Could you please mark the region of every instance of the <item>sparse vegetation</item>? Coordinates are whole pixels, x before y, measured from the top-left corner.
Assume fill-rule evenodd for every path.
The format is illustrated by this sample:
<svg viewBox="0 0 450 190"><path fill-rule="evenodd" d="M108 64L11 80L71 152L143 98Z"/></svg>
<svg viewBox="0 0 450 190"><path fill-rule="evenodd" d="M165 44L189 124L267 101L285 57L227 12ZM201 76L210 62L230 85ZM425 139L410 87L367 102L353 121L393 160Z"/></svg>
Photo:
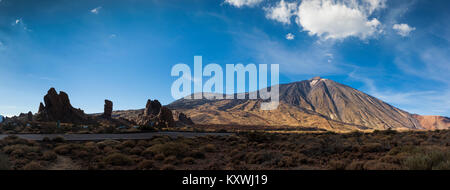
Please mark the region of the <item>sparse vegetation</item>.
<svg viewBox="0 0 450 190"><path fill-rule="evenodd" d="M207 136L191 138L159 136L146 140L113 140L78 142L60 140L30 141L11 136L0 141L0 169L21 169L28 170L51 169L56 165L67 164L67 168L103 170L153 170L198 169L254 170L265 169L320 169L345 170L450 170L450 131L446 130L423 132L404 132L378 131L374 133L365 133L357 132L342 134L330 133L286 134L262 133L243 133L226 136Z"/></svg>

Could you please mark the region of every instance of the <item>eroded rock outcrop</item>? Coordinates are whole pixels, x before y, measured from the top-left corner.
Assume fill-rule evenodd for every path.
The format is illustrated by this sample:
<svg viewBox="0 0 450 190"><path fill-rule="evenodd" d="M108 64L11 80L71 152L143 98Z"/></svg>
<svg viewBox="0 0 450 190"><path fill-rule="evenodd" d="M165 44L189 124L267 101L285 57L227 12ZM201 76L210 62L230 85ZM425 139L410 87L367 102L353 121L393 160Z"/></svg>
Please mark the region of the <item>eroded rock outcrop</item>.
<svg viewBox="0 0 450 190"><path fill-rule="evenodd" d="M161 103L157 100L151 101L153 100L148 100L143 114L138 117L137 124L139 125L157 127L161 128L162 127L173 127L175 126L175 122L171 110L161 105Z"/></svg>
<svg viewBox="0 0 450 190"><path fill-rule="evenodd" d="M107 119L111 119L112 117L113 106L113 102L109 100L105 100L104 111L103 117Z"/></svg>
<svg viewBox="0 0 450 190"><path fill-rule="evenodd" d="M27 120L29 121L33 121L33 115L31 111L30 110L27 114Z"/></svg>
<svg viewBox="0 0 450 190"><path fill-rule="evenodd" d="M190 117L189 117L185 114L181 112L177 111L172 111L174 119L177 125L178 126L189 125L193 125L194 123L191 119Z"/></svg>
<svg viewBox="0 0 450 190"><path fill-rule="evenodd" d="M87 122L88 118L84 111L80 109L73 108L68 97L67 93L62 91L58 94L54 88L51 88L44 97L44 101L45 105L41 102L39 107L39 111L36 117L38 121L58 121L68 123L82 123Z"/></svg>

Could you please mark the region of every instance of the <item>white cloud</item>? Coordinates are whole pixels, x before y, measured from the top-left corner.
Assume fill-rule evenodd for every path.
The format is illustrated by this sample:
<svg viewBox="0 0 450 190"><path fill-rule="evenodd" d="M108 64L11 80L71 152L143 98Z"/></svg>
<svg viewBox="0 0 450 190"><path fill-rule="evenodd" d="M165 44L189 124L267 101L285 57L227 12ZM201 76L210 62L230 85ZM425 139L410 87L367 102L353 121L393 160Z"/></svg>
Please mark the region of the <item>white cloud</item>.
<svg viewBox="0 0 450 190"><path fill-rule="evenodd" d="M102 10L102 7L100 6L98 7L97 7L91 10L90 12L94 14L98 14L101 8Z"/></svg>
<svg viewBox="0 0 450 190"><path fill-rule="evenodd" d="M325 42L320 44L316 43L312 43L306 50L299 47L288 46L277 40L272 39L262 31L256 30L249 33L240 33L236 36L236 40L239 44L240 49L238 51L243 52L247 52L251 57L255 58L255 62L262 64L280 64L280 72L290 75L326 75L344 73L346 66L339 63L340 62L332 63L328 62L329 57L324 56L327 53L334 53L331 48L332 44Z"/></svg>
<svg viewBox="0 0 450 190"><path fill-rule="evenodd" d="M413 31L417 29L415 27L411 27L407 24L394 24L393 27L393 29L397 31L397 35L398 34L404 37L409 36L409 34Z"/></svg>
<svg viewBox="0 0 450 190"><path fill-rule="evenodd" d="M289 40L294 40L295 39L295 35L291 34L293 33L289 33L286 35L286 39Z"/></svg>
<svg viewBox="0 0 450 190"><path fill-rule="evenodd" d="M291 22L291 17L297 12L298 4L295 2L287 3L283 0L281 0L276 6L263 8L266 12L266 18L270 19L286 24L290 24Z"/></svg>
<svg viewBox="0 0 450 190"><path fill-rule="evenodd" d="M362 6L365 10L367 12L370 14L371 14L375 11L379 9L387 8L386 7L386 0L363 0L362 2L363 6Z"/></svg>
<svg viewBox="0 0 450 190"><path fill-rule="evenodd" d="M20 18L16 19L12 24L14 26L20 24L18 23L22 23L22 19Z"/></svg>
<svg viewBox="0 0 450 190"><path fill-rule="evenodd" d="M381 32L381 24L377 18L369 18L375 10L381 9L385 7L384 2L386 0L363 0L359 1L355 0L304 0L300 5L297 14L296 23L311 35L316 35L324 39L343 39L349 37L358 37L362 39L365 39Z"/></svg>
<svg viewBox="0 0 450 190"><path fill-rule="evenodd" d="M223 2L239 8L245 6L254 6L262 2L264 0L226 0Z"/></svg>

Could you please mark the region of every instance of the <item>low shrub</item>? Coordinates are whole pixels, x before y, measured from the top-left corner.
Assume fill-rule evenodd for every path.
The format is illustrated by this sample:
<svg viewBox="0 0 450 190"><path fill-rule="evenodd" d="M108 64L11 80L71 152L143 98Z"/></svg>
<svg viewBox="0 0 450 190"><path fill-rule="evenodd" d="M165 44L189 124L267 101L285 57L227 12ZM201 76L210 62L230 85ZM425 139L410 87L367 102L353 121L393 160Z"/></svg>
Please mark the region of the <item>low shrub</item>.
<svg viewBox="0 0 450 190"><path fill-rule="evenodd" d="M10 170L11 168L11 164L7 155L0 153L0 170Z"/></svg>
<svg viewBox="0 0 450 190"><path fill-rule="evenodd" d="M403 162L403 166L410 170L424 170L443 169L448 168L450 161L450 152L446 151L432 150L426 150L423 152L409 157Z"/></svg>
<svg viewBox="0 0 450 190"><path fill-rule="evenodd" d="M187 157L182 160L183 162L184 163L190 165L195 164L195 159L191 157Z"/></svg>
<svg viewBox="0 0 450 190"><path fill-rule="evenodd" d="M147 150L149 150L154 153L157 154L159 153L164 155L167 156L173 155L179 157L184 157L189 150L189 146L183 143L169 142L168 143L162 144L158 144L154 145Z"/></svg>
<svg viewBox="0 0 450 190"><path fill-rule="evenodd" d="M212 152L216 151L216 146L213 144L206 144L203 148L204 151L207 152Z"/></svg>
<svg viewBox="0 0 450 190"><path fill-rule="evenodd" d="M38 162L36 161L32 161L30 162L21 168L24 170L42 170L44 169L42 165Z"/></svg>
<svg viewBox="0 0 450 190"><path fill-rule="evenodd" d="M44 160L48 161L52 161L57 159L57 154L55 152L51 151L47 151L43 153L42 158Z"/></svg>
<svg viewBox="0 0 450 190"><path fill-rule="evenodd" d="M142 161L137 165L137 169L142 170L146 170L153 169L154 167L154 161L148 160L144 160Z"/></svg>
<svg viewBox="0 0 450 190"><path fill-rule="evenodd" d="M124 166L131 165L133 164L133 160L131 159L126 155L119 153L114 153L110 155L106 157L105 156L104 162L111 165L116 166Z"/></svg>

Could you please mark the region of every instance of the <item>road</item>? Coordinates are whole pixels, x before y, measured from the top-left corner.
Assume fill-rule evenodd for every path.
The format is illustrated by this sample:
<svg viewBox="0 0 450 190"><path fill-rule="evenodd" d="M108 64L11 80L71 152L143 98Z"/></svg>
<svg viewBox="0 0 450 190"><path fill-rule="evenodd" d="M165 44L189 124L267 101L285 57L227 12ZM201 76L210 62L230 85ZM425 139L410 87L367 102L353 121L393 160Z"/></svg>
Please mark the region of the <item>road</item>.
<svg viewBox="0 0 450 190"><path fill-rule="evenodd" d="M213 135L223 136L233 134L231 133L209 133L187 132L153 132L151 133L137 133L115 134L0 134L0 140L8 136L13 135L17 136L24 139L40 141L47 137L51 139L57 137L62 137L66 140L71 141L92 141L112 139L112 140L131 139L149 139L155 136L165 136L176 137L180 136L190 138L202 136Z"/></svg>

